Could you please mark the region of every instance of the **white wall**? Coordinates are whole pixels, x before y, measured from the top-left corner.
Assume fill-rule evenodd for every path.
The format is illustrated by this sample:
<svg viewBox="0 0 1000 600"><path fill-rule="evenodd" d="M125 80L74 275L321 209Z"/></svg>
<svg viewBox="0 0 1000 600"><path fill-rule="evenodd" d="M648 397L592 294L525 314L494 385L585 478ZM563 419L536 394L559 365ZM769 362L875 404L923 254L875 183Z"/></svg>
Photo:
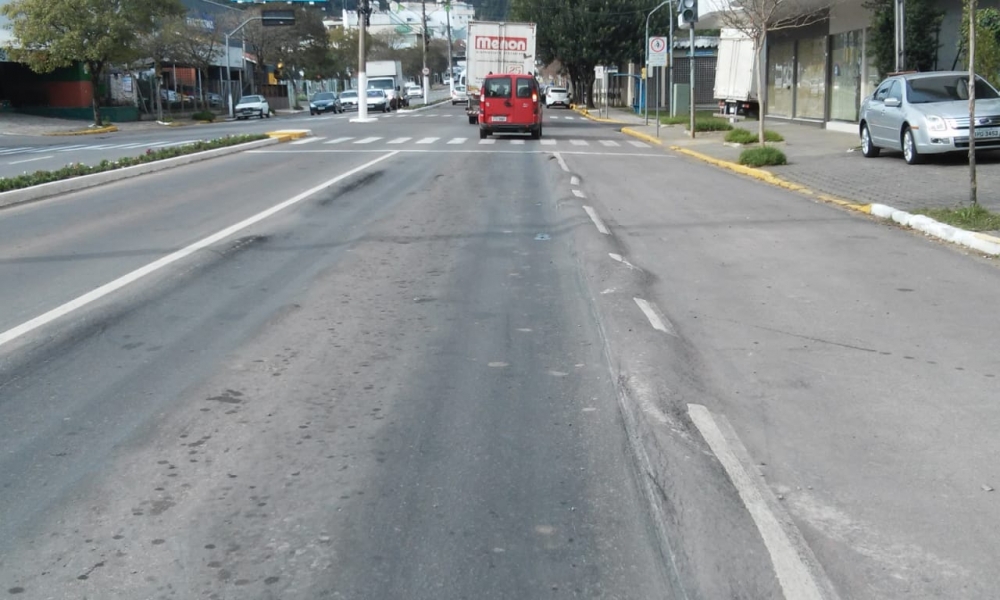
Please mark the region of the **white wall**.
<svg viewBox="0 0 1000 600"><path fill-rule="evenodd" d="M831 9L830 13L829 34L837 34L862 29L869 27L871 20L871 15L869 11L863 7L864 0L842 0L842 2L835 4Z"/></svg>

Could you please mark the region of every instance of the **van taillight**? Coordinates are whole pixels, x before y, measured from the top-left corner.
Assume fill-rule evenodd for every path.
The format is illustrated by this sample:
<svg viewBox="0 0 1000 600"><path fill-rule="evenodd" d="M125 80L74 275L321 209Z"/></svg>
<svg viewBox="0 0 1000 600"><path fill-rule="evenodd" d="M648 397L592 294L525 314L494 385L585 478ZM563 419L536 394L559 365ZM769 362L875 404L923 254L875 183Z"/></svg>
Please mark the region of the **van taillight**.
<svg viewBox="0 0 1000 600"><path fill-rule="evenodd" d="M532 98L533 102L537 103L538 101L538 94L535 92L532 93Z"/></svg>

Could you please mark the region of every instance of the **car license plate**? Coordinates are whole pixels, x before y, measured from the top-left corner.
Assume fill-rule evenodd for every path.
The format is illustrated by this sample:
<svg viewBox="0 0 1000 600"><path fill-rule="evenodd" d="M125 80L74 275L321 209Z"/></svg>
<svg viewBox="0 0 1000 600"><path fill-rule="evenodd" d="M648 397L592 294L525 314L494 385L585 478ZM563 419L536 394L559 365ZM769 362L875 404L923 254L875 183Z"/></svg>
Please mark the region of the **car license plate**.
<svg viewBox="0 0 1000 600"><path fill-rule="evenodd" d="M492 122L505 122L507 121L507 117L505 116L495 116L491 118Z"/></svg>
<svg viewBox="0 0 1000 600"><path fill-rule="evenodd" d="M1000 128L979 128L975 130L975 139L988 138L996 138L1000 137Z"/></svg>

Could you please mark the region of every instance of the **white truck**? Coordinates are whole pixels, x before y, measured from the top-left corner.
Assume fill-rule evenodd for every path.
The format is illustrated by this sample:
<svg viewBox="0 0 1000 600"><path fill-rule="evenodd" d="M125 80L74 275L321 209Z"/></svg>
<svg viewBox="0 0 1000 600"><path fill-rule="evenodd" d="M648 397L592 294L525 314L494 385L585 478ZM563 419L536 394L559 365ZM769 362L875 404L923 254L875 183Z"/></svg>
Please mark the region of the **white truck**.
<svg viewBox="0 0 1000 600"><path fill-rule="evenodd" d="M381 61L370 61L366 62L367 85L368 89L382 89L390 100L390 109L398 109L409 104L403 91L406 82L403 75L401 61L383 60Z"/></svg>
<svg viewBox="0 0 1000 600"><path fill-rule="evenodd" d="M480 91L484 78L489 74L515 73L534 74L536 55L536 25L532 23L523 23L472 21L468 27L466 54L466 70L459 83L465 85L468 97L468 103L466 111L470 124L478 124L480 97Z"/></svg>
<svg viewBox="0 0 1000 600"><path fill-rule="evenodd" d="M752 40L737 29L722 29L719 44L714 91L714 97L718 103L720 113L729 116L744 116L755 117L759 115L759 99L757 86L758 76L758 62Z"/></svg>

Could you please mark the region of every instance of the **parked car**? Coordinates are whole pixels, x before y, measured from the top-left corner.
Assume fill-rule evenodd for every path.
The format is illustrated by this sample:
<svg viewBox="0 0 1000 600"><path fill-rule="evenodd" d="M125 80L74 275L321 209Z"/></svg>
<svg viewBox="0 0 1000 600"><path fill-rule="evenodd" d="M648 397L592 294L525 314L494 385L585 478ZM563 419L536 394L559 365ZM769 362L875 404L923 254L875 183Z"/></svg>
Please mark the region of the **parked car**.
<svg viewBox="0 0 1000 600"><path fill-rule="evenodd" d="M160 96L161 100L171 103L180 102L181 98L177 91L160 88Z"/></svg>
<svg viewBox="0 0 1000 600"><path fill-rule="evenodd" d="M405 88L405 97L409 99L410 98L420 98L423 96L423 92L421 86L417 84L413 83L408 83Z"/></svg>
<svg viewBox="0 0 1000 600"><path fill-rule="evenodd" d="M340 100L344 110L357 110L359 102L357 90L351 89L340 93Z"/></svg>
<svg viewBox="0 0 1000 600"><path fill-rule="evenodd" d="M465 86L459 85L455 85L451 93L451 103L453 106L460 103L467 103L468 99L467 90Z"/></svg>
<svg viewBox="0 0 1000 600"><path fill-rule="evenodd" d="M492 74L485 77L482 87L481 108L478 117L480 132L480 139L484 139L495 133L529 133L534 140L542 137L542 109L537 82L533 76L526 74Z"/></svg>
<svg viewBox="0 0 1000 600"><path fill-rule="evenodd" d="M882 149L902 151L907 164L917 164L927 155L968 150L970 137L969 106L969 78L967 72L951 71L900 74L888 78L881 83L873 94L863 100L860 111L859 128L863 156L870 158L877 157ZM977 148L990 149L1000 148L1000 93L985 80L977 76L975 83L975 122L973 127Z"/></svg>
<svg viewBox="0 0 1000 600"><path fill-rule="evenodd" d="M367 89L367 105L369 110L386 112L390 112L390 99L382 89Z"/></svg>
<svg viewBox="0 0 1000 600"><path fill-rule="evenodd" d="M310 102L310 115L316 115L324 112L343 113L344 109L342 104L336 93L332 92L319 92L315 94Z"/></svg>
<svg viewBox="0 0 1000 600"><path fill-rule="evenodd" d="M205 94L205 99L210 106L216 107L221 106L223 100L220 94L210 92Z"/></svg>
<svg viewBox="0 0 1000 600"><path fill-rule="evenodd" d="M237 119L249 118L251 116L256 116L262 119L266 117L270 118L270 108L266 99L261 95L248 95L242 97L239 102L235 107L234 111Z"/></svg>
<svg viewBox="0 0 1000 600"><path fill-rule="evenodd" d="M571 98L569 91L565 88L549 87L545 93L545 104L546 108L558 105L566 108L570 108Z"/></svg>

